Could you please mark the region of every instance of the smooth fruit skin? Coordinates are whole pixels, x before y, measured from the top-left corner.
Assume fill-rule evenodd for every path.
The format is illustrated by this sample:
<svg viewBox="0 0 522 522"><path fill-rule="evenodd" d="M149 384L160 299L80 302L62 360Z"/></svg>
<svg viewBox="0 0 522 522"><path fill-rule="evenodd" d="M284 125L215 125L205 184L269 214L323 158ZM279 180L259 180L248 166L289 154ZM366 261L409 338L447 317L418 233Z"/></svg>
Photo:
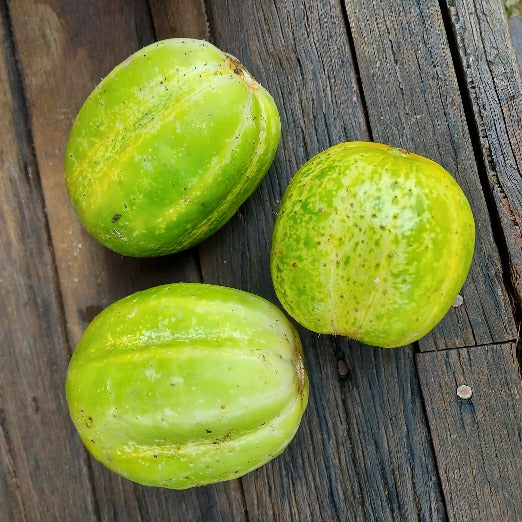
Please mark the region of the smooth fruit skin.
<svg viewBox="0 0 522 522"><path fill-rule="evenodd" d="M360 142L338 144L315 156L302 167L292 180L283 198L274 229L271 256L271 273L277 295L287 312L301 324L314 332L344 335L370 345L393 347L405 345L419 339L431 330L447 312L463 284L469 270L474 248L475 226L470 206L462 190L448 172L432 160L383 144Z"/></svg>
<svg viewBox="0 0 522 522"><path fill-rule="evenodd" d="M157 256L184 250L203 240L225 224L258 185L272 163L280 138L280 121L277 108L270 94L254 80L238 60L204 41L188 39L169 39L152 44L137 52L111 71L94 90L81 109L73 126L66 150L65 168L68 193L81 222L94 237L110 249L128 256Z"/></svg>
<svg viewBox="0 0 522 522"><path fill-rule="evenodd" d="M280 310L264 299L239 290L204 284L177 283L138 292L111 305L90 324L73 354L66 379L66 395L72 419L84 443L95 458L112 470L140 484L180 489L236 478L264 464L281 453L293 438L307 404L308 384L299 337L292 325Z"/></svg>

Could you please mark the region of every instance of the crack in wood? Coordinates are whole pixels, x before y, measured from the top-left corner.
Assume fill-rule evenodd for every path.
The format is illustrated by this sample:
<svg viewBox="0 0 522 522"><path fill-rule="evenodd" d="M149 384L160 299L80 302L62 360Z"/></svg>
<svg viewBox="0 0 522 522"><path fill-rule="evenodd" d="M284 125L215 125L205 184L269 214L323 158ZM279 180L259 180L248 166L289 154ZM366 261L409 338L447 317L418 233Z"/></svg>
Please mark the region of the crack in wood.
<svg viewBox="0 0 522 522"><path fill-rule="evenodd" d="M14 462L14 455L11 438L8 428L5 412L1 407L0 410L0 432L3 436L4 442L3 446L6 448L6 457L8 466L11 473L16 493L17 499L20 509L22 517L22 520L26 521L26 513L23 496L20 486Z"/></svg>
<svg viewBox="0 0 522 522"><path fill-rule="evenodd" d="M359 68L356 51L345 2L344 0L339 0L348 42L352 64L353 64L353 70L364 118L368 141L374 141L373 135L367 103L364 92L361 74Z"/></svg>
<svg viewBox="0 0 522 522"><path fill-rule="evenodd" d="M469 50L465 35L471 28L466 27L460 15L458 0L438 0L450 45L450 49L475 156L484 193L489 195L486 200L495 242L499 251L502 268L502 277L508 294L510 306L515 317L516 324L520 322L522 315L522 266L520 266L522 247L522 216L517 217L511 203L511 199L507 194L503 183L499 177L499 168L506 168L506 165L499 167L493 153L492 139L497 139L498 135L490 136L485 121L489 116L483 112L488 109L488 102L481 103L479 90L475 82L472 61L482 58ZM490 61L485 57L485 62L492 80L491 84L495 94L495 99L500 102L503 98L494 80L495 74L491 67ZM486 54L489 48L486 44L481 21L477 14L476 20L481 43ZM518 164L518 155L514 152L512 140L508 137L507 144L510 148L511 154ZM512 250L515 244L508 236L518 234L518 253ZM492 20L489 16L490 22L487 29L491 30L493 21L498 25L501 20ZM520 98L520 81L513 80L518 87L517 94ZM511 230L504 225L506 219L510 222ZM481 1L475 4L476 10L480 7ZM508 127L504 116L504 129ZM509 34L506 26L504 35ZM509 52L510 46L506 45L506 51ZM516 62L513 56L510 61ZM487 19L484 12L482 18ZM479 67L479 62L474 67Z"/></svg>

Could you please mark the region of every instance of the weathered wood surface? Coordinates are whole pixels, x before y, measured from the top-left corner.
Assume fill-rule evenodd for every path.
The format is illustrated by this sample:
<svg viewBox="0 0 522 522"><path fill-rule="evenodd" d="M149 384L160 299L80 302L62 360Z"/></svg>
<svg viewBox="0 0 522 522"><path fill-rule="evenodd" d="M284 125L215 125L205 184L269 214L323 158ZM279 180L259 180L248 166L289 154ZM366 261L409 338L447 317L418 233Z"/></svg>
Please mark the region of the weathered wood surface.
<svg viewBox="0 0 522 522"><path fill-rule="evenodd" d="M522 388L517 368L514 344L507 343L485 347L417 354L417 362L428 416L449 518L453 520L467 521L492 520L512 521L522 519ZM472 397L468 400L458 398L456 391L460 385L468 385L472 390Z"/></svg>
<svg viewBox="0 0 522 522"><path fill-rule="evenodd" d="M509 31L512 43L514 48L520 72L522 65L522 16L514 16L508 20Z"/></svg>
<svg viewBox="0 0 522 522"><path fill-rule="evenodd" d="M438 162L454 175L466 194L472 207L476 223L476 249L470 272L461 293L464 299L463 306L451 310L438 327L420 341L421 350L429 350L478 345L511 340L516 337L516 329L504 286L500 260L492 233L488 211L481 185L461 99L438 1L432 0L420 2L405 0L386 2L371 0L363 3L353 0L344 0L351 28L374 140L399 146L426 156Z"/></svg>
<svg viewBox="0 0 522 522"><path fill-rule="evenodd" d="M0 520L7 522L15 520L41 520L92 519L94 512L85 453L67 417L67 408L63 391L63 382L68 361L68 354L61 303L47 227L41 190L26 119L27 115L4 9L0 9L2 15L0 19L0 135L2 139L0 159L0 222L4 231L0 255Z"/></svg>
<svg viewBox="0 0 522 522"><path fill-rule="evenodd" d="M471 200L477 220L479 239L472 275L464 290L465 306L454 311L420 347L425 350L509 341L517 335L503 284L501 266L492 234L452 60L438 2L376 0L363 4L359 2L277 0L273 2L230 0L207 2L207 11L200 0L98 0L91 2L63 0L12 0L3 3L4 25L14 28L4 47L11 68L18 57L25 90L14 82L15 104L26 99L30 112L24 137L8 117L1 122L19 151L3 157L2 180L26 155L32 132L37 163L28 187L0 193L3 213L17 199L30 208L36 222L28 233L27 211L10 214L8 249L2 253L5 266L13 266L17 281L27 281L28 275L43 280L26 301L20 286L0 287L3 309L9 301L9 335L1 349L3 367L0 384L0 408L5 409L0 436L0 519L22 519L21 502L41 507L35 517L58 513L50 519L125 520L461 520L458 513L480 513L483 520L496 513L513 513L512 506L500 492L490 505L484 496L478 507L469 505L473 494L483 495L486 477L497 470L493 447L504 459L511 455L498 437L491 447L471 437L482 458L454 459L444 453L447 434L466 435L466 427L453 410L442 384L433 382L439 370L446 384L456 372L449 362L459 350L415 354L413 347L386 351L301 330L311 384L310 404L296 438L280 458L237 481L180 492L141 487L117 476L86 456L67 416L62 390L68 345L73 348L90 319L105 305L135 290L170 281L204 281L242 288L275 300L268 269L270 237L279 202L290 177L307 158L332 144L351 139L372 139L399 144L438 160L457 176ZM175 36L204 37L239 58L274 96L282 114L283 139L273 166L258 190L223 229L199 247L183 254L154 260L126 259L103 248L86 234L75 217L65 191L62 156L70 126L83 100L102 76L127 55L156 38ZM44 322L28 332L31 357L56 362L56 346L62 346L57 372L50 374L43 363L37 383L50 393L39 400L40 411L51 411L54 424L40 426L33 417L16 416L16 411L28 411L25 388L14 380L33 384L33 368L25 368L16 356L22 324L39 323L42 298L61 329ZM483 378L516 389L520 384L515 361L492 348L477 347L467 351L471 376L483 371ZM466 483L466 498L458 499L457 465L461 474L480 475L475 490L472 482ZM480 433L491 433L499 419L485 405ZM501 419L513 440L521 419L508 413ZM31 476L21 474L13 457L31 461ZM39 467L38 458L62 471L60 477ZM484 349L497 364L478 356ZM21 435L32 441L38 432L38 441L23 445ZM45 458L30 452L49 448ZM2 513L3 498L8 499L9 512ZM6 399L5 390L22 390ZM21 230L30 246L20 245ZM37 266L27 264L34 259L44 260ZM518 403L511 397L511 412Z"/></svg>
<svg viewBox="0 0 522 522"><path fill-rule="evenodd" d="M494 219L502 225L497 238L503 240L508 259L511 281L519 306L522 304L522 84L516 56L513 50L503 6L498 0L446 0L445 5L449 16L458 54L458 64L464 76L466 91L464 95L469 98L473 112L474 131L480 141L481 163L485 169L495 203L492 209L495 213Z"/></svg>

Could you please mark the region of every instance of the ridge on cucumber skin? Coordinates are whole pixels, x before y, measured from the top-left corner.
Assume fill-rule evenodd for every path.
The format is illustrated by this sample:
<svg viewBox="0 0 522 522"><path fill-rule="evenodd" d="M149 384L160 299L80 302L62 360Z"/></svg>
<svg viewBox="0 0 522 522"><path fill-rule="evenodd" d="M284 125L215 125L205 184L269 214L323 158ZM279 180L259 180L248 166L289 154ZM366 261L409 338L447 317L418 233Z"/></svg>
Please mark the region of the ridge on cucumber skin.
<svg viewBox="0 0 522 522"><path fill-rule="evenodd" d="M256 82L237 59L204 41L185 39L172 39L155 43L137 52L112 70L93 91L82 108L72 128L65 159L67 189L80 220L93 237L109 248L125 255L140 257L163 255L184 250L200 242L223 226L256 188L272 163L280 138L280 123L277 107L268 92Z"/></svg>
<svg viewBox="0 0 522 522"><path fill-rule="evenodd" d="M196 283L177 283L153 288L133 294L112 304L92 321L74 352L67 372L66 395L72 419L83 441L93 456L113 471L142 484L179 489L236 478L264 464L281 453L296 433L308 399L308 383L300 340L295 328L279 309L263 298L235 289Z"/></svg>

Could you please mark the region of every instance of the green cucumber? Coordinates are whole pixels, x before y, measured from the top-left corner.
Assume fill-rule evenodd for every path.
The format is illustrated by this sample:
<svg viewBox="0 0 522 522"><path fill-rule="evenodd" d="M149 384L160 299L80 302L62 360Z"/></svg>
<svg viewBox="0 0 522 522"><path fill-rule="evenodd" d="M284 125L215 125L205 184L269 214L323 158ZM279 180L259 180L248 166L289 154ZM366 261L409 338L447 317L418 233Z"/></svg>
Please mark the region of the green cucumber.
<svg viewBox="0 0 522 522"><path fill-rule="evenodd" d="M72 419L85 445L95 458L112 470L140 484L180 489L236 478L264 464L281 453L296 433L308 400L308 384L300 341L296 330L280 310L264 299L239 290L204 284L179 283L153 288L130 295L107 308L90 324L73 354L66 379L66 395Z"/></svg>
<svg viewBox="0 0 522 522"><path fill-rule="evenodd" d="M204 41L188 39L171 39L155 43L137 52L112 70L93 91L80 110L72 129L66 151L65 168L68 193L80 220L90 234L107 247L125 255L138 257L163 255L184 250L202 241L226 223L258 185L272 163L280 138L280 121L277 108L271 96L247 71L238 60Z"/></svg>
<svg viewBox="0 0 522 522"><path fill-rule="evenodd" d="M315 156L302 167L292 180L283 198L274 229L271 256L271 273L277 295L287 312L302 325L315 332L343 335L371 345L397 347L416 341L430 331L447 312L465 281L473 255L475 230L472 212L465 195L451 175L435 162L397 148L375 143L352 142L337 145Z"/></svg>

